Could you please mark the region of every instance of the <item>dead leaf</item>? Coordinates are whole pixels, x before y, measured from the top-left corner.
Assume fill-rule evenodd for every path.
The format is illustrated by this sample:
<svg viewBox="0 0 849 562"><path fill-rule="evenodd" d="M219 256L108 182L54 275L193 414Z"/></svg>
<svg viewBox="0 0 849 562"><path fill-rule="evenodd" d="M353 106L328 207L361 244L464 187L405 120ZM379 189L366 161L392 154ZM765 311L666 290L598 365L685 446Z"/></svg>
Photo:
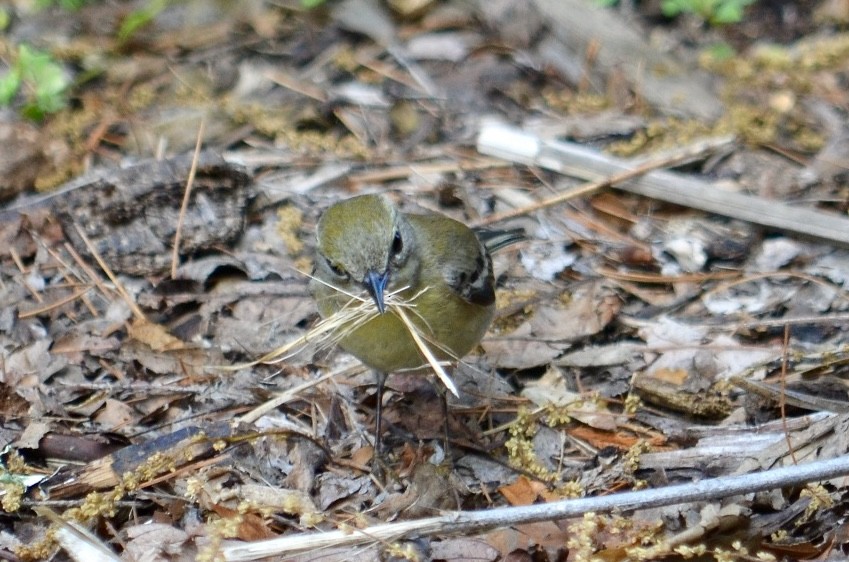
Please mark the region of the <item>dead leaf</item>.
<svg viewBox="0 0 849 562"><path fill-rule="evenodd" d="M567 429L568 434L575 438L590 444L595 449L602 449L606 447L614 447L620 450L626 450L640 442L646 441L645 437L619 431L605 431L585 426L577 426ZM658 443L651 443L654 445L660 444Z"/></svg>
<svg viewBox="0 0 849 562"><path fill-rule="evenodd" d="M38 449L41 440L50 429L50 425L48 423L35 421L28 425L14 445L21 448Z"/></svg>
<svg viewBox="0 0 849 562"><path fill-rule="evenodd" d="M267 525L264 518L255 513L242 513L238 510L229 508L220 504L213 504L210 508L221 517L225 519L233 519L240 518L240 522L237 533L235 538L245 541L253 541L271 538L277 535Z"/></svg>
<svg viewBox="0 0 849 562"><path fill-rule="evenodd" d="M50 339L44 338L34 342L23 348L10 354L5 360L5 364L2 370L3 382L12 387L19 388L23 386L30 387L34 386L39 382L44 381L66 365L67 361L62 356L54 356L48 351L52 343Z"/></svg>
<svg viewBox="0 0 849 562"><path fill-rule="evenodd" d="M0 410L5 418L9 419L22 418L28 415L31 404L26 398L27 393L31 396L35 393L20 392L16 391L14 387L9 385L0 383Z"/></svg>
<svg viewBox="0 0 849 562"><path fill-rule="evenodd" d="M567 532L559 527L556 523L548 521L538 523L518 525L508 528L494 530L481 537L484 541L496 549L504 556L518 549L532 547L542 547L563 548L569 536Z"/></svg>
<svg viewBox="0 0 849 562"><path fill-rule="evenodd" d="M444 560L450 562L458 562L466 560L471 561L485 561L498 559L499 551L484 540L480 538L464 537L449 537L439 541L434 541L431 545L431 560Z"/></svg>
<svg viewBox="0 0 849 562"><path fill-rule="evenodd" d="M540 379L527 383L521 394L538 406L555 405L567 408L569 416L595 428L610 431L614 430L619 422L619 416L601 406L599 402L591 400L585 400L580 393L570 391L567 386L566 379L556 367L550 367Z"/></svg>
<svg viewBox="0 0 849 562"><path fill-rule="evenodd" d="M243 484L240 488L240 495L243 500L248 501L259 507L273 509L283 513L305 517L315 517L320 512L309 495L300 491L253 484Z"/></svg>
<svg viewBox="0 0 849 562"><path fill-rule="evenodd" d="M0 123L0 141L4 147L0 161L0 200L8 200L25 189L32 188L38 176L43 173L49 164L45 151L62 146L67 152L67 148L58 137L50 143L46 143L45 132L28 121L10 121L5 117Z"/></svg>
<svg viewBox="0 0 849 562"><path fill-rule="evenodd" d="M158 523L148 523L137 525L131 525L124 529L129 540L126 544L126 553L129 560L167 560L171 562L187 562L195 559L196 552L186 531L177 528L170 525Z"/></svg>
<svg viewBox="0 0 849 562"><path fill-rule="evenodd" d="M105 401L102 408L98 411L94 419L106 429L113 431L126 425L134 421L138 418L138 413L130 406L118 400L109 398Z"/></svg>
<svg viewBox="0 0 849 562"><path fill-rule="evenodd" d="M571 346L571 342L589 337L599 332L612 321L618 312L621 305L617 296L602 283L588 283L579 288L571 297L568 304L555 300L553 304L541 305L534 310L530 318L511 333L497 338L487 338L481 344L490 360L500 368L525 369L549 364Z"/></svg>
<svg viewBox="0 0 849 562"><path fill-rule="evenodd" d="M501 486L498 490L511 505L530 505L536 502L546 489L546 485L538 481L531 480L524 476L520 476L511 484Z"/></svg>
<svg viewBox="0 0 849 562"><path fill-rule="evenodd" d="M526 322L508 335L495 338L487 338L480 342L489 361L500 368L521 370L548 364L571 346L566 343L540 341L532 335L532 327L530 323Z"/></svg>
<svg viewBox="0 0 849 562"><path fill-rule="evenodd" d="M168 332L163 326L144 320L136 320L129 325L128 334L131 338L147 345L152 349L159 352L166 351L171 351L185 348L185 344L181 341L168 333Z"/></svg>

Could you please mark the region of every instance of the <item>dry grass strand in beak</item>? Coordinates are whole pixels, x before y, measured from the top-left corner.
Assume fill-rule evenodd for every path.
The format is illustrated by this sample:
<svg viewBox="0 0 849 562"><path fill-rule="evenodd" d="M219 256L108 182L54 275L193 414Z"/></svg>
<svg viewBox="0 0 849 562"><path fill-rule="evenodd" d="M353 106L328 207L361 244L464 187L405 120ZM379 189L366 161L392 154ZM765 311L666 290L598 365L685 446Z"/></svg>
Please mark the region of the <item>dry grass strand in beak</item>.
<svg viewBox="0 0 849 562"><path fill-rule="evenodd" d="M347 306L319 322L304 335L273 350L253 361L230 366L223 366L217 367L230 372L262 364L277 364L299 353L312 344L317 351L329 348L336 344L352 331L360 327L366 322L377 315L372 304L357 298L357 306Z"/></svg>
<svg viewBox="0 0 849 562"><path fill-rule="evenodd" d="M419 333L417 328L410 320L405 310L401 306L397 306L392 309L403 322L417 346L424 356L439 379L444 385L455 397L459 398L459 394L455 384L434 355Z"/></svg>
<svg viewBox="0 0 849 562"><path fill-rule="evenodd" d="M271 364L278 363L290 357L312 343L317 351L332 347L349 334L379 314L371 303L359 298L356 301L352 300L344 307L330 316L323 319L304 335L272 351L256 360L253 364ZM356 306L349 306L355 302Z"/></svg>

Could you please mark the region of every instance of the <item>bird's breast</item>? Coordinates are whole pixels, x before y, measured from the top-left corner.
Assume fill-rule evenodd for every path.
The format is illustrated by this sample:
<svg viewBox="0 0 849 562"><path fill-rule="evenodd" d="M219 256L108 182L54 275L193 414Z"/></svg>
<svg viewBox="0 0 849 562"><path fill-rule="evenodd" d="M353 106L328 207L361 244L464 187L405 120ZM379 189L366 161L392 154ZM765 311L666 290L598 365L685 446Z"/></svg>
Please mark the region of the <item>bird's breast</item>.
<svg viewBox="0 0 849 562"><path fill-rule="evenodd" d="M366 323L352 331L339 342L341 346L371 368L386 373L425 366L427 361L400 314L404 314L423 342L429 347L430 352L440 360L457 361L478 344L492 321L495 305L482 306L465 301L447 288L443 290L428 288L406 295L410 300L407 306L392 305L382 314L378 314Z"/></svg>

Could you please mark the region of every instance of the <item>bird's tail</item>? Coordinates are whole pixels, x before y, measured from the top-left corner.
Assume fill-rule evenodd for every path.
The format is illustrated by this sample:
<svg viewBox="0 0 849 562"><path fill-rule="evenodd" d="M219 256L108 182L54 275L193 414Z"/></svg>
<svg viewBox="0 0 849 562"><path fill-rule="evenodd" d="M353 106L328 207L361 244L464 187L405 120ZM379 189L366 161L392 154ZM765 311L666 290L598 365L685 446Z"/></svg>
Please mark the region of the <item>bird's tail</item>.
<svg viewBox="0 0 849 562"><path fill-rule="evenodd" d="M474 231L489 253L493 253L511 245L527 239L523 228L506 229L501 229L475 228Z"/></svg>

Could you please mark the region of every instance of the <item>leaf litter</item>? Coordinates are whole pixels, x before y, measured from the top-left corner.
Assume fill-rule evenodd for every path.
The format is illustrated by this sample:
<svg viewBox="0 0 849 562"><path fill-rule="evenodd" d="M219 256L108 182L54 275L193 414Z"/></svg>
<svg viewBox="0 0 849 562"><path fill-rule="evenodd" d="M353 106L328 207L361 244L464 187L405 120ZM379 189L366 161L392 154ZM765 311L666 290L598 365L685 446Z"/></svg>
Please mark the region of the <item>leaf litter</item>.
<svg viewBox="0 0 849 562"><path fill-rule="evenodd" d="M469 146L483 116L495 115L543 135L620 150L622 137L646 150L685 144L681 115L709 124L719 98L698 106L712 90L672 104L646 80L643 100L604 64L594 67L580 45L568 45L565 21L552 3L428 4L411 20L390 17L381 3L345 0L318 13L257 3L243 13L199 0L195 7L220 23L216 35L193 34L197 21L161 16L124 51L112 50L102 90L83 84L78 104L38 126L50 149L24 134L14 154L36 154L26 174L10 156L1 194L31 192L3 205L0 271L4 469L2 546L23 559L84 559L96 550L113 559L236 559L235 548L278 538L310 538L314 533L425 519L446 510L473 512L666 486L840 457L845 454L847 258L837 243L795 235L600 187L576 199L495 224L525 227L529 241L496 257L500 313L488 337L456 368L435 364L436 377L457 386L449 407L447 450L438 395L421 377L390 376L385 407L389 480L372 478L374 392L370 375L334 347L340 318L320 323L307 290L315 221L330 203L359 192L388 192L409 212L436 210L472 224L502 212L528 207L578 184L556 172L483 156ZM374 559L378 549L409 559L489 560L544 556L551 560L682 558L695 553L718 560L842 556L846 486L840 478L820 484L634 511L511 525L456 537L450 527L328 550L302 545L286 559ZM30 190L54 177L80 176L82 160L94 166L97 178L65 185L80 194L122 175L114 163L157 167L155 146L165 146L169 161L193 148L201 111L206 115L204 146L222 154L225 167L252 180L219 238L198 239L200 226L186 226L173 279L161 266L168 263L185 176L162 184L140 212L147 227L168 226L160 247L120 254L127 232L103 210L113 240L103 265L68 220L67 196L36 197ZM823 120L822 104L840 105L839 92L799 87L807 103L783 104L770 138L687 164L686 173L794 205L840 212L846 189L831 163L841 134ZM751 141L751 97L775 101L761 84L748 84L745 94L731 94L725 113L737 117L737 137ZM218 224L210 185L194 193L191 225ZM90 4L63 19L89 23L115 7ZM106 27L88 26L84 49L116 41ZM35 13L20 5L22 22L46 26L61 8ZM825 56L811 82L848 69ZM740 69L717 71L733 90ZM32 130L6 112L2 127ZM778 81L787 73L778 64L761 72ZM171 56L167 71L143 61ZM583 18L619 18L616 12L591 11ZM738 55L742 66L758 53L755 45ZM810 139L832 135L820 154ZM131 266L107 276L110 262ZM63 21L55 36L72 33ZM602 48L619 48L609 36Z"/></svg>

